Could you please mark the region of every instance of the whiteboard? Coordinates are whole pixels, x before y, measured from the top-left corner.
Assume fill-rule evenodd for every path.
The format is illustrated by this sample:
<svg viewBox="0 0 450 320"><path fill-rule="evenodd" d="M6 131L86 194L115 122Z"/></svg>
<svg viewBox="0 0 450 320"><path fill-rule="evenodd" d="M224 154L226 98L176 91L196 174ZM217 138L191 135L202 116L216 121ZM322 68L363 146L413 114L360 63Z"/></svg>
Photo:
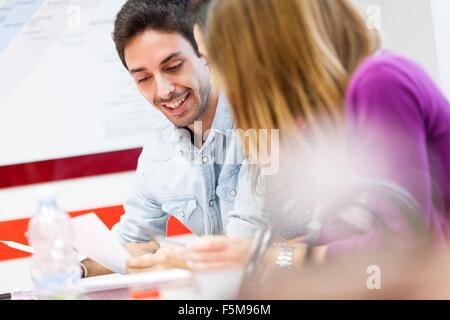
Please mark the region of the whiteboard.
<svg viewBox="0 0 450 320"><path fill-rule="evenodd" d="M148 133L163 119L140 95L127 71L123 67L118 57L111 37L115 17L125 0L0 0L0 166L135 148L142 146Z"/></svg>

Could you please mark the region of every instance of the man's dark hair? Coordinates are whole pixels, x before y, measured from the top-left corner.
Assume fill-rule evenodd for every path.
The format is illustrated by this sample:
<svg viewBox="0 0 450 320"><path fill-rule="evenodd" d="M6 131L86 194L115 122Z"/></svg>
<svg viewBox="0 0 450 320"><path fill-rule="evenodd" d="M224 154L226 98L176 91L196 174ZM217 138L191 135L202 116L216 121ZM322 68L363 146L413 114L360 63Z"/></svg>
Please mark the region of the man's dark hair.
<svg viewBox="0 0 450 320"><path fill-rule="evenodd" d="M209 7L213 0L191 0L190 13L193 24L198 24L202 30L206 29L207 20Z"/></svg>
<svg viewBox="0 0 450 320"><path fill-rule="evenodd" d="M198 48L193 35L193 24L188 12L190 0L128 0L123 6L117 15L113 35L113 39L119 56L124 66L128 69L124 56L125 46L129 40L138 34L146 30L150 29L172 33L178 33L187 39L192 45L198 55Z"/></svg>

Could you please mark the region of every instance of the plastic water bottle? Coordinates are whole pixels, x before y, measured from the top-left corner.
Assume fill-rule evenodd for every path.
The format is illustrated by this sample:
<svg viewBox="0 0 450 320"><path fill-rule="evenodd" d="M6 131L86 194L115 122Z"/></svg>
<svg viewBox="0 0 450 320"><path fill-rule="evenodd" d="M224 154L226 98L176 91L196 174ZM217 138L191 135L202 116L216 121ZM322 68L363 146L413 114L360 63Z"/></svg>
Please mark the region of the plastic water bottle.
<svg viewBox="0 0 450 320"><path fill-rule="evenodd" d="M69 215L58 207L56 198L50 190L41 190L39 193L39 207L37 212L30 220L28 231L28 237L31 244L35 251L32 259L31 270L31 277L35 286L37 299L50 300L69 300L81 298L81 292L78 285L81 277L81 268L78 260L76 251L71 247L73 232Z"/></svg>

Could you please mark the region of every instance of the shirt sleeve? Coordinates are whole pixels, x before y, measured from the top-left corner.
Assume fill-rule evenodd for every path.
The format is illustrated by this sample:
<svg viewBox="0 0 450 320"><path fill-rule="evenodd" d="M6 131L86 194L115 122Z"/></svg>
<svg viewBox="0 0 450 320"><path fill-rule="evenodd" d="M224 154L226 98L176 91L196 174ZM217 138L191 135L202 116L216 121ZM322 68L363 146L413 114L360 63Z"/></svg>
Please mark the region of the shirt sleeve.
<svg viewBox="0 0 450 320"><path fill-rule="evenodd" d="M167 221L169 216L161 210L161 203L153 198L147 186L142 162L140 159L135 178L135 185L134 190L129 198L124 205L125 213L117 224L113 227L112 231L119 239L123 243L141 243L151 241L155 235L164 235L166 230Z"/></svg>
<svg viewBox="0 0 450 320"><path fill-rule="evenodd" d="M252 191L251 182L249 175L249 166L245 160L239 172L237 194L233 209L227 213L227 217L226 234L231 237L243 237L252 239L257 230L267 228L268 222L268 213L265 209L263 193L256 193Z"/></svg>

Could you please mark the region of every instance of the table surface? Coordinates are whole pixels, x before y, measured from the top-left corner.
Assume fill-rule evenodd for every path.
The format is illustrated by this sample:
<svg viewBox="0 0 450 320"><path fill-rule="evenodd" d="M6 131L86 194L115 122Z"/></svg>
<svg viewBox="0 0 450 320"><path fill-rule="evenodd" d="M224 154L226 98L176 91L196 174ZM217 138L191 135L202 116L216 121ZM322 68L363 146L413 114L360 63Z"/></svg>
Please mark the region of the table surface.
<svg viewBox="0 0 450 320"><path fill-rule="evenodd" d="M159 295L158 299L163 300L228 300L237 298L240 287L242 276L242 270L230 270L222 272L212 272L200 274L196 274L192 280L188 281L180 281L157 286L153 285L149 286L138 285L138 286L93 292L84 293L82 299L87 300L133 300L133 291L155 291L155 289L159 291ZM19 300L21 298L11 297L11 293L0 294L0 300Z"/></svg>

